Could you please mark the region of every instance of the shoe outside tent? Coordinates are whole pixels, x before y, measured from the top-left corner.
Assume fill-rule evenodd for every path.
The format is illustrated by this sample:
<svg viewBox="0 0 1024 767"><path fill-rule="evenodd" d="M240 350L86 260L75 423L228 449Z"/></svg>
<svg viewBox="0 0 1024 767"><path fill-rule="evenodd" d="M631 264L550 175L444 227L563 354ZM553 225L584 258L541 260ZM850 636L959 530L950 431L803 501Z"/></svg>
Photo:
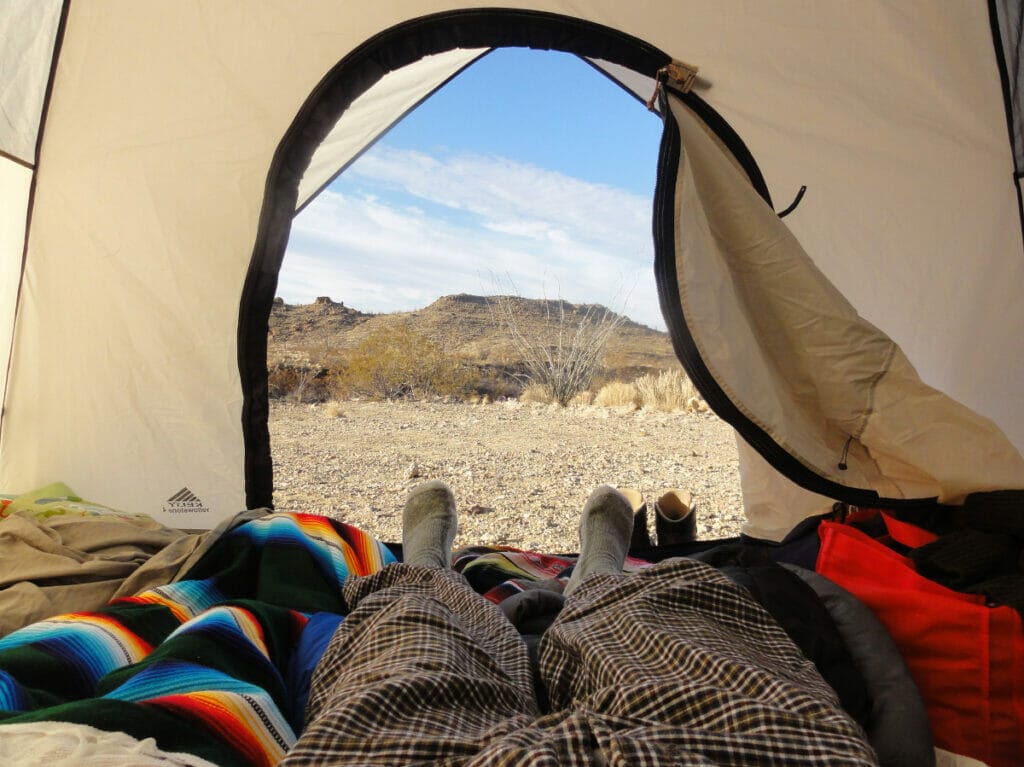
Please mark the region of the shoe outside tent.
<svg viewBox="0 0 1024 767"><path fill-rule="evenodd" d="M85 496L183 528L211 528L240 509L273 505L272 461L267 425L266 328L293 215L393 124L456 74L495 47L523 46L576 53L662 114L665 125L652 218L661 305L677 354L707 401L737 431L749 535L779 541L802 520L839 502L920 514L994 515L1019 531L1024 506L1024 355L1023 124L1018 87L1022 9L1018 2L710 2L509 2L493 8L432 0L392 2L136 3L129 0L7 0L0 22L0 490L24 490L61 479Z"/></svg>

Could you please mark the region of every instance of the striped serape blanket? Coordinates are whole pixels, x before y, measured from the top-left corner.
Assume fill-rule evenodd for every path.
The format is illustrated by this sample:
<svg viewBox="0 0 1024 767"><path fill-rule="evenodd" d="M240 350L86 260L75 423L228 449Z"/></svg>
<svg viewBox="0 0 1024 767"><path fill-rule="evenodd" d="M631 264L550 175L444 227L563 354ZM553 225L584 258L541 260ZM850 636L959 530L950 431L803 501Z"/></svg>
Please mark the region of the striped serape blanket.
<svg viewBox="0 0 1024 767"><path fill-rule="evenodd" d="M474 590L493 603L497 604L522 591L540 584L559 590L567 583L578 556L571 554L552 555L506 546L475 546L457 550L452 554L452 569L462 573ZM652 563L627 556L623 570L627 573L650 567Z"/></svg>
<svg viewBox="0 0 1024 767"><path fill-rule="evenodd" d="M132 597L116 599L97 612L65 614L35 623L0 639L0 723L59 721L90 725L102 730L121 731L141 740L152 736L165 751L190 753L220 765L275 765L292 745L302 725L306 683L326 640L311 641L307 629L325 616L339 620L346 611L340 588L347 575L373 573L396 558L387 547L352 526L315 515L278 513L244 523L222 536L181 580Z"/></svg>

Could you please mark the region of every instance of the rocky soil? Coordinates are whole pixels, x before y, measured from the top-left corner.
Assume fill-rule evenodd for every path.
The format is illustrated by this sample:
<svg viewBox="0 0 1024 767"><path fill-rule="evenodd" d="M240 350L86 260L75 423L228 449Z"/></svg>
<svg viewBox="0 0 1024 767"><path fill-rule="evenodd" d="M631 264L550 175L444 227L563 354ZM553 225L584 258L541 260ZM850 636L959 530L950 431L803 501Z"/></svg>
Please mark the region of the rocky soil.
<svg viewBox="0 0 1024 767"><path fill-rule="evenodd" d="M401 541L401 512L407 492L419 482L438 478L450 484L459 503L460 527L456 545L501 544L548 552L576 551L578 514L592 488L603 483L640 489L651 504L667 487L689 488L696 502L699 538L710 539L737 535L743 519L735 443L731 429L712 414L581 407L561 408L513 401L482 405L410 402L353 402L307 405L276 401L271 406L270 425L275 476L275 505L278 510L323 513L360 527L386 541Z"/></svg>

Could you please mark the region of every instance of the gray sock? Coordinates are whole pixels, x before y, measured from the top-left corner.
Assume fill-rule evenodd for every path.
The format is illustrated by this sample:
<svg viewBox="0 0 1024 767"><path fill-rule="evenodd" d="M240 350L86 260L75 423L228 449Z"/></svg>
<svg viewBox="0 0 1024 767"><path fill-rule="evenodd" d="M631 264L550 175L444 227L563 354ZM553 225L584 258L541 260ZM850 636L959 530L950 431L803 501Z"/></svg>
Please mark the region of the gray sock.
<svg viewBox="0 0 1024 767"><path fill-rule="evenodd" d="M403 561L410 564L439 568L450 568L451 549L457 530L457 516L454 496L448 486L440 480L433 480L418 485L410 491L403 513Z"/></svg>
<svg viewBox="0 0 1024 767"><path fill-rule="evenodd" d="M609 485L596 487L589 497L584 508L579 528L580 544L580 555L564 592L569 595L585 577L593 573L621 573L628 548L633 526L633 512L629 501L620 493Z"/></svg>

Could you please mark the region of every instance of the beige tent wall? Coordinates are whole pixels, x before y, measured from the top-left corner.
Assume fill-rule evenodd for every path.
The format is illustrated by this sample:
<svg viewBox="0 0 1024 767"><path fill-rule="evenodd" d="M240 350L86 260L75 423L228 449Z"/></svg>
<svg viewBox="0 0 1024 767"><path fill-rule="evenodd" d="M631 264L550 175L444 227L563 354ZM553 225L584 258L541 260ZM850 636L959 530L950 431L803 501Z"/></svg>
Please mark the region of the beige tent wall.
<svg viewBox="0 0 1024 767"><path fill-rule="evenodd" d="M207 526L243 506L241 400L235 345L239 294L252 251L268 170L276 147L310 91L334 64L362 41L410 17L479 4L422 0L390 3L272 0L258 4L109 1L72 3L45 132L0 450L0 488L12 492L59 479L99 502L149 513L183 527ZM1024 379L1018 327L1024 326L1024 304L1009 299L1024 283L1021 238L1005 123L985 4L917 2L814 3L791 0L761 4L716 0L664 3L593 0L585 5L551 0L521 6L578 15L632 34L702 69L701 94L734 126L757 158L780 208L806 183L808 197L787 222L820 267L869 319L895 336L927 381L994 418L1019 446L1024 444L1024 414L1014 382ZM185 511L166 501L188 487L200 511Z"/></svg>
<svg viewBox="0 0 1024 767"><path fill-rule="evenodd" d="M4 390L7 378L7 365L13 331L24 240L26 213L32 174L28 168L13 162L0 159L0 199L3 203L0 207L0 397Z"/></svg>
<svg viewBox="0 0 1024 767"><path fill-rule="evenodd" d="M764 540L782 541L802 519L830 511L835 503L833 499L805 490L787 479L762 458L758 453L737 435L737 448L745 515L746 519L742 528L743 533L752 537Z"/></svg>

